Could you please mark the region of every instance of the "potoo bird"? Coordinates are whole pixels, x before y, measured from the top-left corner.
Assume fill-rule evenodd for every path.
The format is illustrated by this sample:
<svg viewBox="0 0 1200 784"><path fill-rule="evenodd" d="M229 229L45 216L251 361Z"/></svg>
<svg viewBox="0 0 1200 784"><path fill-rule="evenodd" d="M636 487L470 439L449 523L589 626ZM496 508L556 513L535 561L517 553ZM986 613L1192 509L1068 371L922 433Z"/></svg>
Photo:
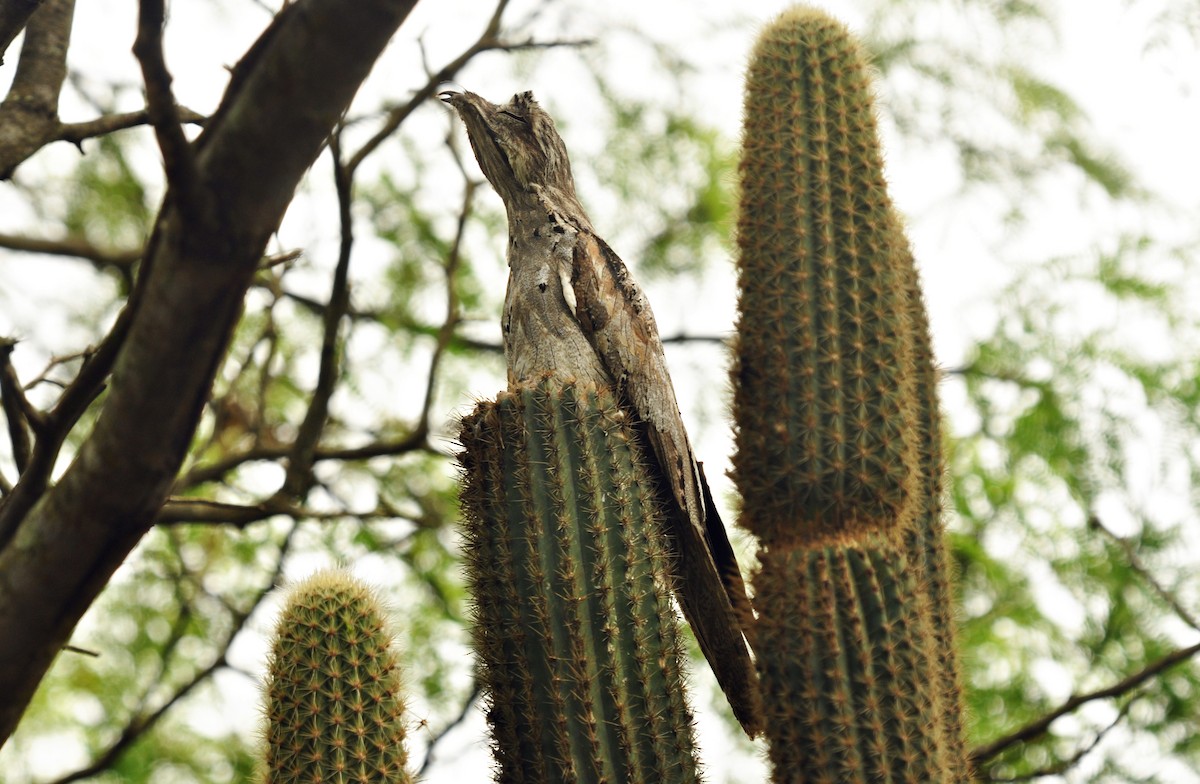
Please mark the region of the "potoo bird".
<svg viewBox="0 0 1200 784"><path fill-rule="evenodd" d="M502 320L503 339L510 387L550 377L587 381L614 389L655 465L671 551L676 597L739 722L752 738L762 727L762 712L757 680L741 625L752 620L749 598L725 530L713 504L684 427L650 305L622 261L596 233L577 197L567 152L550 116L540 108L529 91L515 95L507 104L496 105L473 93L446 91L439 96L459 114L480 167L505 204L509 230L507 258L510 271Z"/></svg>

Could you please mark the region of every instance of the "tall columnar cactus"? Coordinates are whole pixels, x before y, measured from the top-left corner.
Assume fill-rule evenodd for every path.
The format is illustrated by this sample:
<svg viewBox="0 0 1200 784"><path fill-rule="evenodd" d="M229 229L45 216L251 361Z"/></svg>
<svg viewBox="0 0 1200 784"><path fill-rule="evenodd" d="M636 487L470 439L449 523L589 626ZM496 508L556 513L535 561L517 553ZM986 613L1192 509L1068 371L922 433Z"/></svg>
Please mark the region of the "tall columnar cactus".
<svg viewBox="0 0 1200 784"><path fill-rule="evenodd" d="M382 610L368 588L342 572L327 570L295 586L276 627L270 662L266 712L267 716L265 781L269 784L323 784L331 782L362 784L387 784L412 781L405 768L406 754L400 675Z"/></svg>
<svg viewBox="0 0 1200 784"><path fill-rule="evenodd" d="M761 569L754 579L759 622L757 647L774 781L864 781L945 782L965 779L953 655L939 524L940 463L933 370L915 270L885 183L865 58L844 27L813 8L788 10L764 31L755 48L747 77L739 241L740 318L734 383L737 442L733 476L743 498L741 524L759 537Z"/></svg>
<svg viewBox="0 0 1200 784"><path fill-rule="evenodd" d="M947 556L942 508L944 470L940 411L930 329L918 278L907 243L904 260L913 326L913 357L916 400L915 432L918 444L918 482L914 524L905 534L906 551L917 575L918 588L924 592L942 694L946 749L955 781L968 781L971 776L963 719L963 687L957 652L952 570Z"/></svg>
<svg viewBox="0 0 1200 784"><path fill-rule="evenodd" d="M464 539L468 578L475 605L475 642L500 782L594 781L664 783L697 781L692 720L683 698L680 642L670 601L668 563L654 496L630 422L607 390L555 382L502 393L496 402L484 402L462 422Z"/></svg>

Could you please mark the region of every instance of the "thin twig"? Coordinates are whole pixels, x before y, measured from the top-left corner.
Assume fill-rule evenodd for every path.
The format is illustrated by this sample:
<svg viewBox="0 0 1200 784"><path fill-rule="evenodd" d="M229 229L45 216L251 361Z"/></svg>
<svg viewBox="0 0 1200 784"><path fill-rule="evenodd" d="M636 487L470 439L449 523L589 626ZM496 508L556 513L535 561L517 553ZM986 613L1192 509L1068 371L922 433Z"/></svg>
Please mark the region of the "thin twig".
<svg viewBox="0 0 1200 784"><path fill-rule="evenodd" d="M1121 696L1136 689L1147 681L1168 669L1188 660L1200 652L1200 642L1165 655L1138 671L1110 686L1080 695L1072 696L1052 711L1015 731L973 750L970 756L972 766L978 770L982 764L1017 744L1028 742L1045 734L1053 722L1089 702Z"/></svg>
<svg viewBox="0 0 1200 784"><path fill-rule="evenodd" d="M1107 734L1122 722L1137 699L1136 695L1121 707L1113 721L1098 731L1091 741L1079 749L1070 757L1022 775L1011 777L1000 777L988 776L987 781L1015 784L1019 782L1030 781L1043 777L1061 775L1077 765L1082 759L1095 750Z"/></svg>
<svg viewBox="0 0 1200 784"><path fill-rule="evenodd" d="M106 114L91 120L59 124L56 139L70 142L81 149L82 141L115 132L152 123L149 109L115 114ZM183 106L176 106L175 111L178 122L204 127L208 117Z"/></svg>
<svg viewBox="0 0 1200 784"><path fill-rule="evenodd" d="M70 430L103 389L103 384L127 333L139 287L135 287L134 293L109 333L95 350L85 353L85 361L74 381L66 387L54 407L44 418L44 425L40 428L26 469L0 509L0 547L6 546L16 531L21 521L45 491L58 454Z"/></svg>
<svg viewBox="0 0 1200 784"><path fill-rule="evenodd" d="M65 784L90 778L111 768L117 761L139 738L152 729L165 714L198 686L210 678L217 670L228 666L227 657L229 647L251 617L278 582L297 527L293 525L285 535L280 547L279 557L271 574L254 596L246 609L232 611L230 628L220 646L220 653L209 665L195 672L188 682L179 688L156 709L148 714L140 713L131 718L117 739L89 765L56 780L53 784Z"/></svg>
<svg viewBox="0 0 1200 784"><path fill-rule="evenodd" d="M442 728L432 737L426 750L425 757L416 775L417 780L422 779L435 760L435 753L437 745L447 737L449 733L464 722L478 699L481 692L479 681L474 680L470 694L464 702L458 715Z"/></svg>
<svg viewBox="0 0 1200 784"><path fill-rule="evenodd" d="M154 130L163 159L167 180L187 215L199 215L199 197L195 160L190 146L183 132L181 120L171 88L172 78L166 66L162 45L165 16L164 0L141 0L139 7L138 33L132 50L141 65L146 91L147 106L146 113Z"/></svg>
<svg viewBox="0 0 1200 784"><path fill-rule="evenodd" d="M443 273L446 290L446 316L437 334L437 340L429 363L427 383L417 431L426 435L431 431L430 418L435 395L439 368L442 358L453 339L461 317L456 284L457 272L461 262L462 243L472 210L472 206L478 183L467 177L464 171L464 186L462 203L454 237L443 266ZM453 142L448 142L462 170L462 163Z"/></svg>
<svg viewBox="0 0 1200 784"><path fill-rule="evenodd" d="M1170 591L1158 582L1142 562L1133 547L1128 540L1120 536L1105 526L1098 516L1093 514L1089 518L1088 523L1090 527L1101 532L1121 549L1130 566L1173 611L1186 623L1194 629L1200 631L1200 620L1182 605L1179 599Z"/></svg>
<svg viewBox="0 0 1200 784"><path fill-rule="evenodd" d="M328 306L324 314L324 329L317 383L304 419L298 431L289 460L286 477L281 492L292 498L304 498L312 484L311 473L315 451L328 417L329 402L341 371L340 327L350 303L348 275L354 241L352 207L353 172L343 165L341 158L340 129L331 134L330 149L339 208L341 239Z"/></svg>
<svg viewBox="0 0 1200 784"><path fill-rule="evenodd" d="M248 463L263 461L272 461L287 457L292 453L292 446L288 444L278 445L258 445L246 451L226 456L218 460L192 468L174 484L177 492L205 483L219 481L230 472ZM427 451L436 453L428 444L424 434L415 431L402 437L377 440L358 447L318 447L313 454L313 463L330 460L357 461L379 457L394 456L416 451Z"/></svg>
<svg viewBox="0 0 1200 784"><path fill-rule="evenodd" d="M430 98L441 84L452 80L462 68L478 54L488 51L517 51L521 50L587 46L593 42L589 39L548 41L540 42L529 40L518 42L503 42L500 37L501 20L510 0L499 0L484 30L477 40L459 55L437 71L429 75L425 84L415 91L408 101L390 111L382 127L349 160L345 166L352 172L389 137L396 131L413 111Z"/></svg>

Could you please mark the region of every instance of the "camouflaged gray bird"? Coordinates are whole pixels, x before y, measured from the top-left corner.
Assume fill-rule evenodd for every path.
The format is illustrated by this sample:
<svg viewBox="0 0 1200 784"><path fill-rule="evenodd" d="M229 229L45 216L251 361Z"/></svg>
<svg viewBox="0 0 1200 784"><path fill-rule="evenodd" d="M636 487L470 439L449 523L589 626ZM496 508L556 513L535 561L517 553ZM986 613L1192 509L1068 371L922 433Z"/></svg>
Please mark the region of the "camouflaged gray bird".
<svg viewBox="0 0 1200 784"><path fill-rule="evenodd" d="M646 451L655 460L672 559L675 595L738 720L751 738L762 729L761 696L743 630L754 618L745 586L724 527L710 497L683 424L658 332L649 303L621 260L596 233L576 194L567 152L551 118L526 91L500 106L472 93L446 91L439 96L460 115L482 171L506 205L509 232L507 258L510 271L502 324L510 389L550 378L567 382L580 381L614 389L625 411L632 415Z"/></svg>

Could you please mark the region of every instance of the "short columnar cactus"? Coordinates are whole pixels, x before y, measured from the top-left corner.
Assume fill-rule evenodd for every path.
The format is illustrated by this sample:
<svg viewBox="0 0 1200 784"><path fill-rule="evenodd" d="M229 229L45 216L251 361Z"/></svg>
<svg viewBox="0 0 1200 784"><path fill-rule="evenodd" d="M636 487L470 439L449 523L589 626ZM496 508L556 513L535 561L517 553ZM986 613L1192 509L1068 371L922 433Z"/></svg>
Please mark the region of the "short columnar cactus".
<svg viewBox="0 0 1200 784"><path fill-rule="evenodd" d="M500 782L606 781L654 784L698 781L691 716L683 698L680 641L670 598L668 560L652 485L629 419L608 391L581 384L546 383L502 393L495 402L483 402L462 422L464 541L468 578L475 606L474 635Z"/></svg>
<svg viewBox="0 0 1200 784"><path fill-rule="evenodd" d="M266 691L267 737L265 780L269 784L324 784L335 781L347 784L388 784L412 781L406 770L405 732L399 671L383 611L369 589L345 573L326 570L293 587L275 631Z"/></svg>
<svg viewBox="0 0 1200 784"><path fill-rule="evenodd" d="M740 317L734 383L738 449L732 474L744 500L740 523L759 537L761 569L753 581L760 618L757 644L774 781L840 781L948 782L966 779L939 507L941 461L932 359L915 269L884 179L865 57L843 26L815 9L794 8L767 27L756 45L747 75L739 225Z"/></svg>

